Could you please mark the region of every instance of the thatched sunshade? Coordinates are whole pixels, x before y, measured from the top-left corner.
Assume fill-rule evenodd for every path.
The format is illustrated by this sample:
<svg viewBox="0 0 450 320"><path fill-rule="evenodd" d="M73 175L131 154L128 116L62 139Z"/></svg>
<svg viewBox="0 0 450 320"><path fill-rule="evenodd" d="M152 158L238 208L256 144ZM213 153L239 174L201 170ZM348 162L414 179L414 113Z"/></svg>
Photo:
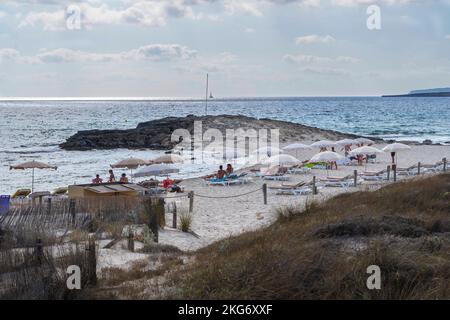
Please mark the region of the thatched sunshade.
<svg viewBox="0 0 450 320"><path fill-rule="evenodd" d="M32 160L34 161L30 161L19 164L18 165L10 166L10 170L23 170L32 169L32 185L31 189L33 193L34 190L34 170L37 169L48 169L57 170L57 167L41 162L36 161Z"/></svg>

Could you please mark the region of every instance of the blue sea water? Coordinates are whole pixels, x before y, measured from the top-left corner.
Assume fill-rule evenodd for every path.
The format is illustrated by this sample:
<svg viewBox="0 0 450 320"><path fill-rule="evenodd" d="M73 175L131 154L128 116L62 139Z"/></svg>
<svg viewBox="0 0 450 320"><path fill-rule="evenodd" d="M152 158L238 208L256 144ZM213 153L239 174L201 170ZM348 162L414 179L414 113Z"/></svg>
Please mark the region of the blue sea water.
<svg viewBox="0 0 450 320"><path fill-rule="evenodd" d="M0 193L6 193L19 186L26 186L29 181L27 173L9 173L9 166L22 161L37 159L59 165L58 176L42 170L36 180L46 188L78 182L85 182L103 166L106 171L107 165L128 155L139 156L147 159L159 152L152 151L136 151L122 150L71 152L60 150L57 145L79 130L97 129L134 128L138 123L167 116L203 115L205 106L204 100L188 100L105 101L0 101ZM240 114L257 117L291 121L311 126L386 139L422 141L426 139L442 143L450 143L450 98L392 98L370 97L305 97L303 98L241 98L214 100L208 102L208 114Z"/></svg>

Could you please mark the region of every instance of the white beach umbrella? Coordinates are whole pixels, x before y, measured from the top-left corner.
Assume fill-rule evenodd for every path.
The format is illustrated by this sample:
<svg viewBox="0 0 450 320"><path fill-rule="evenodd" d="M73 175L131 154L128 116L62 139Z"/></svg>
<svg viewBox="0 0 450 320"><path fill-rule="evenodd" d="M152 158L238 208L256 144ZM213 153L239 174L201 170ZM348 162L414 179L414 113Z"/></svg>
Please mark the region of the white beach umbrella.
<svg viewBox="0 0 450 320"><path fill-rule="evenodd" d="M406 150L410 150L411 148L411 147L405 144L399 143L393 143L384 147L382 150L386 152L394 152Z"/></svg>
<svg viewBox="0 0 450 320"><path fill-rule="evenodd" d="M367 155L365 156L377 154L383 152L383 151L377 148L369 146L363 146L350 151L351 156L352 155ZM367 160L366 163L367 165Z"/></svg>
<svg viewBox="0 0 450 320"><path fill-rule="evenodd" d="M361 144L374 144L374 141L367 138L361 137L362 138L358 138L354 140L356 143Z"/></svg>
<svg viewBox="0 0 450 320"><path fill-rule="evenodd" d="M34 190L34 180L35 172L34 174L35 169L50 169L57 170L57 166L52 166L48 164L41 162L36 161L31 161L25 162L23 163L18 165L10 166L10 170L23 170L32 169L32 185L31 189L33 193Z"/></svg>
<svg viewBox="0 0 450 320"><path fill-rule="evenodd" d="M295 143L291 144L282 148L282 150L295 150L308 149L312 149L311 146L305 144L299 143Z"/></svg>
<svg viewBox="0 0 450 320"><path fill-rule="evenodd" d="M270 156L280 154L284 152L283 150L276 147L268 146L264 147L262 147L255 150L253 153L265 156Z"/></svg>
<svg viewBox="0 0 450 320"><path fill-rule="evenodd" d="M282 148L282 150L287 151L295 151L297 159L298 157L298 150L311 150L312 148L308 145L300 143L295 143L291 144Z"/></svg>
<svg viewBox="0 0 450 320"><path fill-rule="evenodd" d="M164 154L166 155L162 155L150 160L149 162L152 164L160 164L164 163L166 164L183 163L184 161L184 159L180 156L176 154Z"/></svg>
<svg viewBox="0 0 450 320"><path fill-rule="evenodd" d="M336 142L328 140L321 140L316 142L315 142L310 145L311 147L322 148L334 147L336 146Z"/></svg>
<svg viewBox="0 0 450 320"><path fill-rule="evenodd" d="M394 156L396 156L396 152L400 151L409 150L411 149L411 147L405 144L399 143L393 143L386 146L382 149L383 151L388 152L394 153Z"/></svg>
<svg viewBox="0 0 450 320"><path fill-rule="evenodd" d="M302 162L299 161L299 160L294 157L290 155L284 154L279 155L273 156L263 161L262 163L267 165L271 165L290 166L296 165Z"/></svg>
<svg viewBox="0 0 450 320"><path fill-rule="evenodd" d="M364 146L352 150L351 152L350 150L350 154L355 155L361 154L364 155L371 155L379 153L382 153L383 151L377 148L369 146Z"/></svg>
<svg viewBox="0 0 450 320"><path fill-rule="evenodd" d="M317 154L312 157L309 162L311 163L320 162L335 162L339 160L344 159L345 157L335 152L331 151L325 151ZM327 177L328 175L328 165L327 167Z"/></svg>
<svg viewBox="0 0 450 320"><path fill-rule="evenodd" d="M338 141L334 144L341 146L350 146L357 143L354 139L343 139Z"/></svg>
<svg viewBox="0 0 450 320"><path fill-rule="evenodd" d="M179 171L180 170L173 165L171 164L151 164L153 165L146 166L139 169L133 176L134 177L158 176L173 173L178 173Z"/></svg>
<svg viewBox="0 0 450 320"><path fill-rule="evenodd" d="M345 158L345 157L335 152L329 151L324 151L326 152L322 152L318 153L312 157L312 158L308 161L312 163L319 162L328 162L337 161Z"/></svg>

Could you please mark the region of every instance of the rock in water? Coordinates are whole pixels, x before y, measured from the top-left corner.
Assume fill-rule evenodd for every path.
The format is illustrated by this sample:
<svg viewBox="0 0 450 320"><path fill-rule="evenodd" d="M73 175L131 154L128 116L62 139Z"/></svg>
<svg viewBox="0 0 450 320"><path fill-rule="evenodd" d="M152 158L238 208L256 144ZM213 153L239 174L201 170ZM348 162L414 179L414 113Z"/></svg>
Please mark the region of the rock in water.
<svg viewBox="0 0 450 320"><path fill-rule="evenodd" d="M194 131L194 121L202 121L203 132L211 128L220 130L224 136L227 129L236 129L240 128L246 130L253 129L257 130L262 129L280 129L280 143L295 141L313 141L323 139L327 139L334 140L346 138L353 138L358 137L355 135L345 134L334 131L320 129L290 122L267 119L259 119L238 115L200 116L189 115L185 117L168 117L161 119L140 123L135 129L121 130L96 130L80 131L69 138L59 146L63 149L70 150L113 149L117 148L138 149L143 148L157 150L170 150L179 142L171 142L171 134L177 129L187 129L192 135Z"/></svg>

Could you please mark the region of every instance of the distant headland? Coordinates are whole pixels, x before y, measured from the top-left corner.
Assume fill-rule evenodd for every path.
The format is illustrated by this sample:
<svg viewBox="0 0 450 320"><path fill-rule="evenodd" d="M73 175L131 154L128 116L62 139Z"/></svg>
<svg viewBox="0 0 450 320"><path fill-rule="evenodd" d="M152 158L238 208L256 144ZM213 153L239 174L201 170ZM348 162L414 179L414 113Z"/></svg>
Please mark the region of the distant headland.
<svg viewBox="0 0 450 320"><path fill-rule="evenodd" d="M384 95L381 97L450 97L450 88L433 88L435 89L414 90L408 93L409 94L389 95Z"/></svg>

